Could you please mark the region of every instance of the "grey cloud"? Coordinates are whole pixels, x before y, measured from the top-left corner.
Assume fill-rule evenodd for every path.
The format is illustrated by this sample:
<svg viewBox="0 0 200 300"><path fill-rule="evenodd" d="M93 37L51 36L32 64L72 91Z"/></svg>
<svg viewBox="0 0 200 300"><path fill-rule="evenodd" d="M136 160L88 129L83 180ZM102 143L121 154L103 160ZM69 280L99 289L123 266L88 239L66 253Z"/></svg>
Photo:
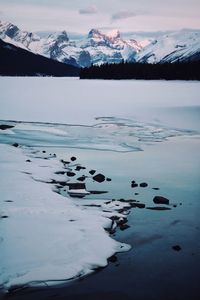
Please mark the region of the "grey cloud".
<svg viewBox="0 0 200 300"><path fill-rule="evenodd" d="M82 14L96 14L97 12L97 8L94 6L89 6L91 7L87 7L79 10L79 13Z"/></svg>
<svg viewBox="0 0 200 300"><path fill-rule="evenodd" d="M128 11L121 11L119 12L118 12L112 15L112 20L124 19L137 16L138 14L134 12Z"/></svg>

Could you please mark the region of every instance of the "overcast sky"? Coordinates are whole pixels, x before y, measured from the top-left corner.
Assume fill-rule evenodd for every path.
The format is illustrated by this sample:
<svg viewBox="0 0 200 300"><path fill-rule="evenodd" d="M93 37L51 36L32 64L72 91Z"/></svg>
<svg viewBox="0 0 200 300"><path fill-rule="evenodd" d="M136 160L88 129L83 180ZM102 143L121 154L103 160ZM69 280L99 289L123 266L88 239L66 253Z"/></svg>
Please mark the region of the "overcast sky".
<svg viewBox="0 0 200 300"><path fill-rule="evenodd" d="M81 0L0 0L0 19L4 21L10 21L17 25L24 30L37 31L55 31L64 29L69 32L87 33L91 28L108 29L118 29L122 32L133 31L148 31L175 30L185 28L189 28L200 29L200 0Z"/></svg>

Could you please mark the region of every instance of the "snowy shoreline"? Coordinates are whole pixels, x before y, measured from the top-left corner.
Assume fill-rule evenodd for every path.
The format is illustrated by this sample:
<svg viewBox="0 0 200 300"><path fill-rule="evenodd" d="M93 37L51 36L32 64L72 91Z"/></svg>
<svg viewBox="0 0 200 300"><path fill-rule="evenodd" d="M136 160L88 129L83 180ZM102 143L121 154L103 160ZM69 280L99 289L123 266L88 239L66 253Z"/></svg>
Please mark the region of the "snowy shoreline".
<svg viewBox="0 0 200 300"><path fill-rule="evenodd" d="M2 259L0 273L1 291L11 290L14 294L4 295L15 298L27 298L35 299L35 289L19 290L11 289L20 286L26 288L28 282L46 291L50 298L54 295L57 284L61 293L63 281L56 281L64 279L63 292L67 299L71 287L82 295L92 288L94 292L102 291L102 285L108 291L121 291L140 298L142 289L147 299L153 290L158 295L157 299L162 299L166 281L160 282L160 276L168 274L170 295L186 295L195 285L195 280L198 276L197 266L199 245L197 236L199 225L198 211L199 207L199 115L200 109L198 96L200 89L199 82L191 82L95 81L80 81L76 79L54 78L1 78L0 120L0 167L2 176L0 181L1 199L0 251ZM80 189L71 185L71 195L101 189L101 194L89 194L83 199L69 198L69 185L62 186L63 180L74 183L79 176L86 175L86 189L80 185ZM76 171L75 177L66 177L68 170L60 160L69 161L72 156L78 157L73 165L81 163L87 170ZM166 197L170 200L169 209L162 212L146 209L154 205L152 200L158 195ZM94 182L88 171L94 169L112 179L101 184ZM101 266L106 266L108 261L113 263L100 272L95 272L95 276L88 276L86 280L70 280L65 279L89 274ZM117 255L118 262L107 259L120 250L129 250L130 246L119 243L113 239L125 242L134 248L123 255ZM123 199L136 199L139 204L146 205L144 209L137 208L127 216L133 203ZM119 222L129 227L126 231L117 230L112 236L112 231L120 227ZM180 245L184 251L176 252L170 247ZM139 187L142 182L149 183L147 188ZM131 188L133 179L139 185L135 188ZM43 295L38 295L38 299L44 299ZM10 146L15 143L20 145L17 147ZM5 129L5 125L15 127ZM52 281L46 283L43 278ZM48 288L51 283L56 285ZM151 277L146 276L151 271ZM73 173L76 167L71 168Z"/></svg>
<svg viewBox="0 0 200 300"><path fill-rule="evenodd" d="M53 191L51 184L40 182L59 178L55 173L63 167L56 157L46 159L47 155L38 156L33 154L33 149L18 148L8 145L0 145L2 171L3 177L0 184L1 192L1 252L4 258L0 273L1 287L8 289L17 285L35 286L42 285L48 282L48 285L62 283L88 274L100 267L105 267L108 263L107 259L117 252L129 251L130 246L113 240L109 235L109 230L117 226L114 219L123 221L127 215L127 209L131 208L131 204L117 201L107 204L106 201L101 201L101 206L97 206L90 199L90 206L82 205L80 201L76 202L69 198L61 196ZM26 160L31 157L31 162Z"/></svg>
<svg viewBox="0 0 200 300"><path fill-rule="evenodd" d="M131 246L115 241L110 234L114 232L117 226L127 226L127 214L132 207L145 208L144 204L132 199L109 200L107 197L95 200L93 196L89 199L77 199L88 195L105 193L108 191L88 191L84 183L79 183L75 180L86 180L94 181L95 175L101 181L112 180L101 174L91 175L90 171L81 173L80 170L85 168L77 162L75 157L68 157L58 158L55 152L50 153L49 149L66 147L70 148L70 143L75 149L83 145L87 149L102 149L116 152L141 151L144 146L153 143L165 141L174 136L192 136L197 133L192 130L181 130L150 124L140 123L125 119L103 117L95 119L101 122L91 126L87 126L80 139L81 129L86 127L57 124L10 122L1 121L0 150L0 161L3 176L0 184L1 196L1 203L0 220L1 224L0 239L0 247L4 260L0 270L0 287L7 289L20 285L31 286L59 284L89 274L98 268L108 265L108 259L116 253L130 250ZM73 177L75 169L80 178Z"/></svg>

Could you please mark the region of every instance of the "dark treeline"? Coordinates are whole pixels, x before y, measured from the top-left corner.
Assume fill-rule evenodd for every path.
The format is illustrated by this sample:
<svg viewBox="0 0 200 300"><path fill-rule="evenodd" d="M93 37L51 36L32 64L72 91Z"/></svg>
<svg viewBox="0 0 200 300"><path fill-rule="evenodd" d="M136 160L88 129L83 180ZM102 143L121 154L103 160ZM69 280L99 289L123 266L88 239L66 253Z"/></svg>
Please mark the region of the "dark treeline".
<svg viewBox="0 0 200 300"><path fill-rule="evenodd" d="M81 69L80 74L80 79L142 79L153 80L157 79L176 80L200 80L200 61L187 62L165 63L150 64L144 63L128 63L124 62L117 64L106 64L99 66L92 66L88 68Z"/></svg>

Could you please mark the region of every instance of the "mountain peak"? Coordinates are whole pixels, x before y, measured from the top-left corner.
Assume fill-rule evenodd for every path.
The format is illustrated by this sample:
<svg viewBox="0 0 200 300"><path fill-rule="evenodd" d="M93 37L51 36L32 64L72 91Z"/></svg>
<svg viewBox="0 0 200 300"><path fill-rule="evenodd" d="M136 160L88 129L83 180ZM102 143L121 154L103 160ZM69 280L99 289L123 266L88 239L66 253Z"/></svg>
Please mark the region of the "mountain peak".
<svg viewBox="0 0 200 300"><path fill-rule="evenodd" d="M120 34L119 30L115 29L107 32L108 33L103 33L99 30L94 28L90 30L88 34L88 38L107 38L111 40L113 40L119 38L120 38Z"/></svg>
<svg viewBox="0 0 200 300"><path fill-rule="evenodd" d="M64 29L59 35L59 39L63 41L69 41L69 39L66 31Z"/></svg>
<svg viewBox="0 0 200 300"><path fill-rule="evenodd" d="M67 33L64 29L63 31L59 32L55 32L55 33L49 35L49 38L51 38L55 40L55 41L62 42L68 42L69 40Z"/></svg>
<svg viewBox="0 0 200 300"><path fill-rule="evenodd" d="M0 31L4 31L4 32L9 38L13 38L19 30L19 28L15 25L11 24L13 23L8 22L4 22L0 21Z"/></svg>
<svg viewBox="0 0 200 300"><path fill-rule="evenodd" d="M98 37L102 35L101 33L98 29L94 29L94 28L90 30L88 34L88 38L94 38Z"/></svg>
<svg viewBox="0 0 200 300"><path fill-rule="evenodd" d="M106 36L110 38L110 39L114 39L122 37L120 35L120 34L119 30L115 29L113 30L112 30L106 33Z"/></svg>

